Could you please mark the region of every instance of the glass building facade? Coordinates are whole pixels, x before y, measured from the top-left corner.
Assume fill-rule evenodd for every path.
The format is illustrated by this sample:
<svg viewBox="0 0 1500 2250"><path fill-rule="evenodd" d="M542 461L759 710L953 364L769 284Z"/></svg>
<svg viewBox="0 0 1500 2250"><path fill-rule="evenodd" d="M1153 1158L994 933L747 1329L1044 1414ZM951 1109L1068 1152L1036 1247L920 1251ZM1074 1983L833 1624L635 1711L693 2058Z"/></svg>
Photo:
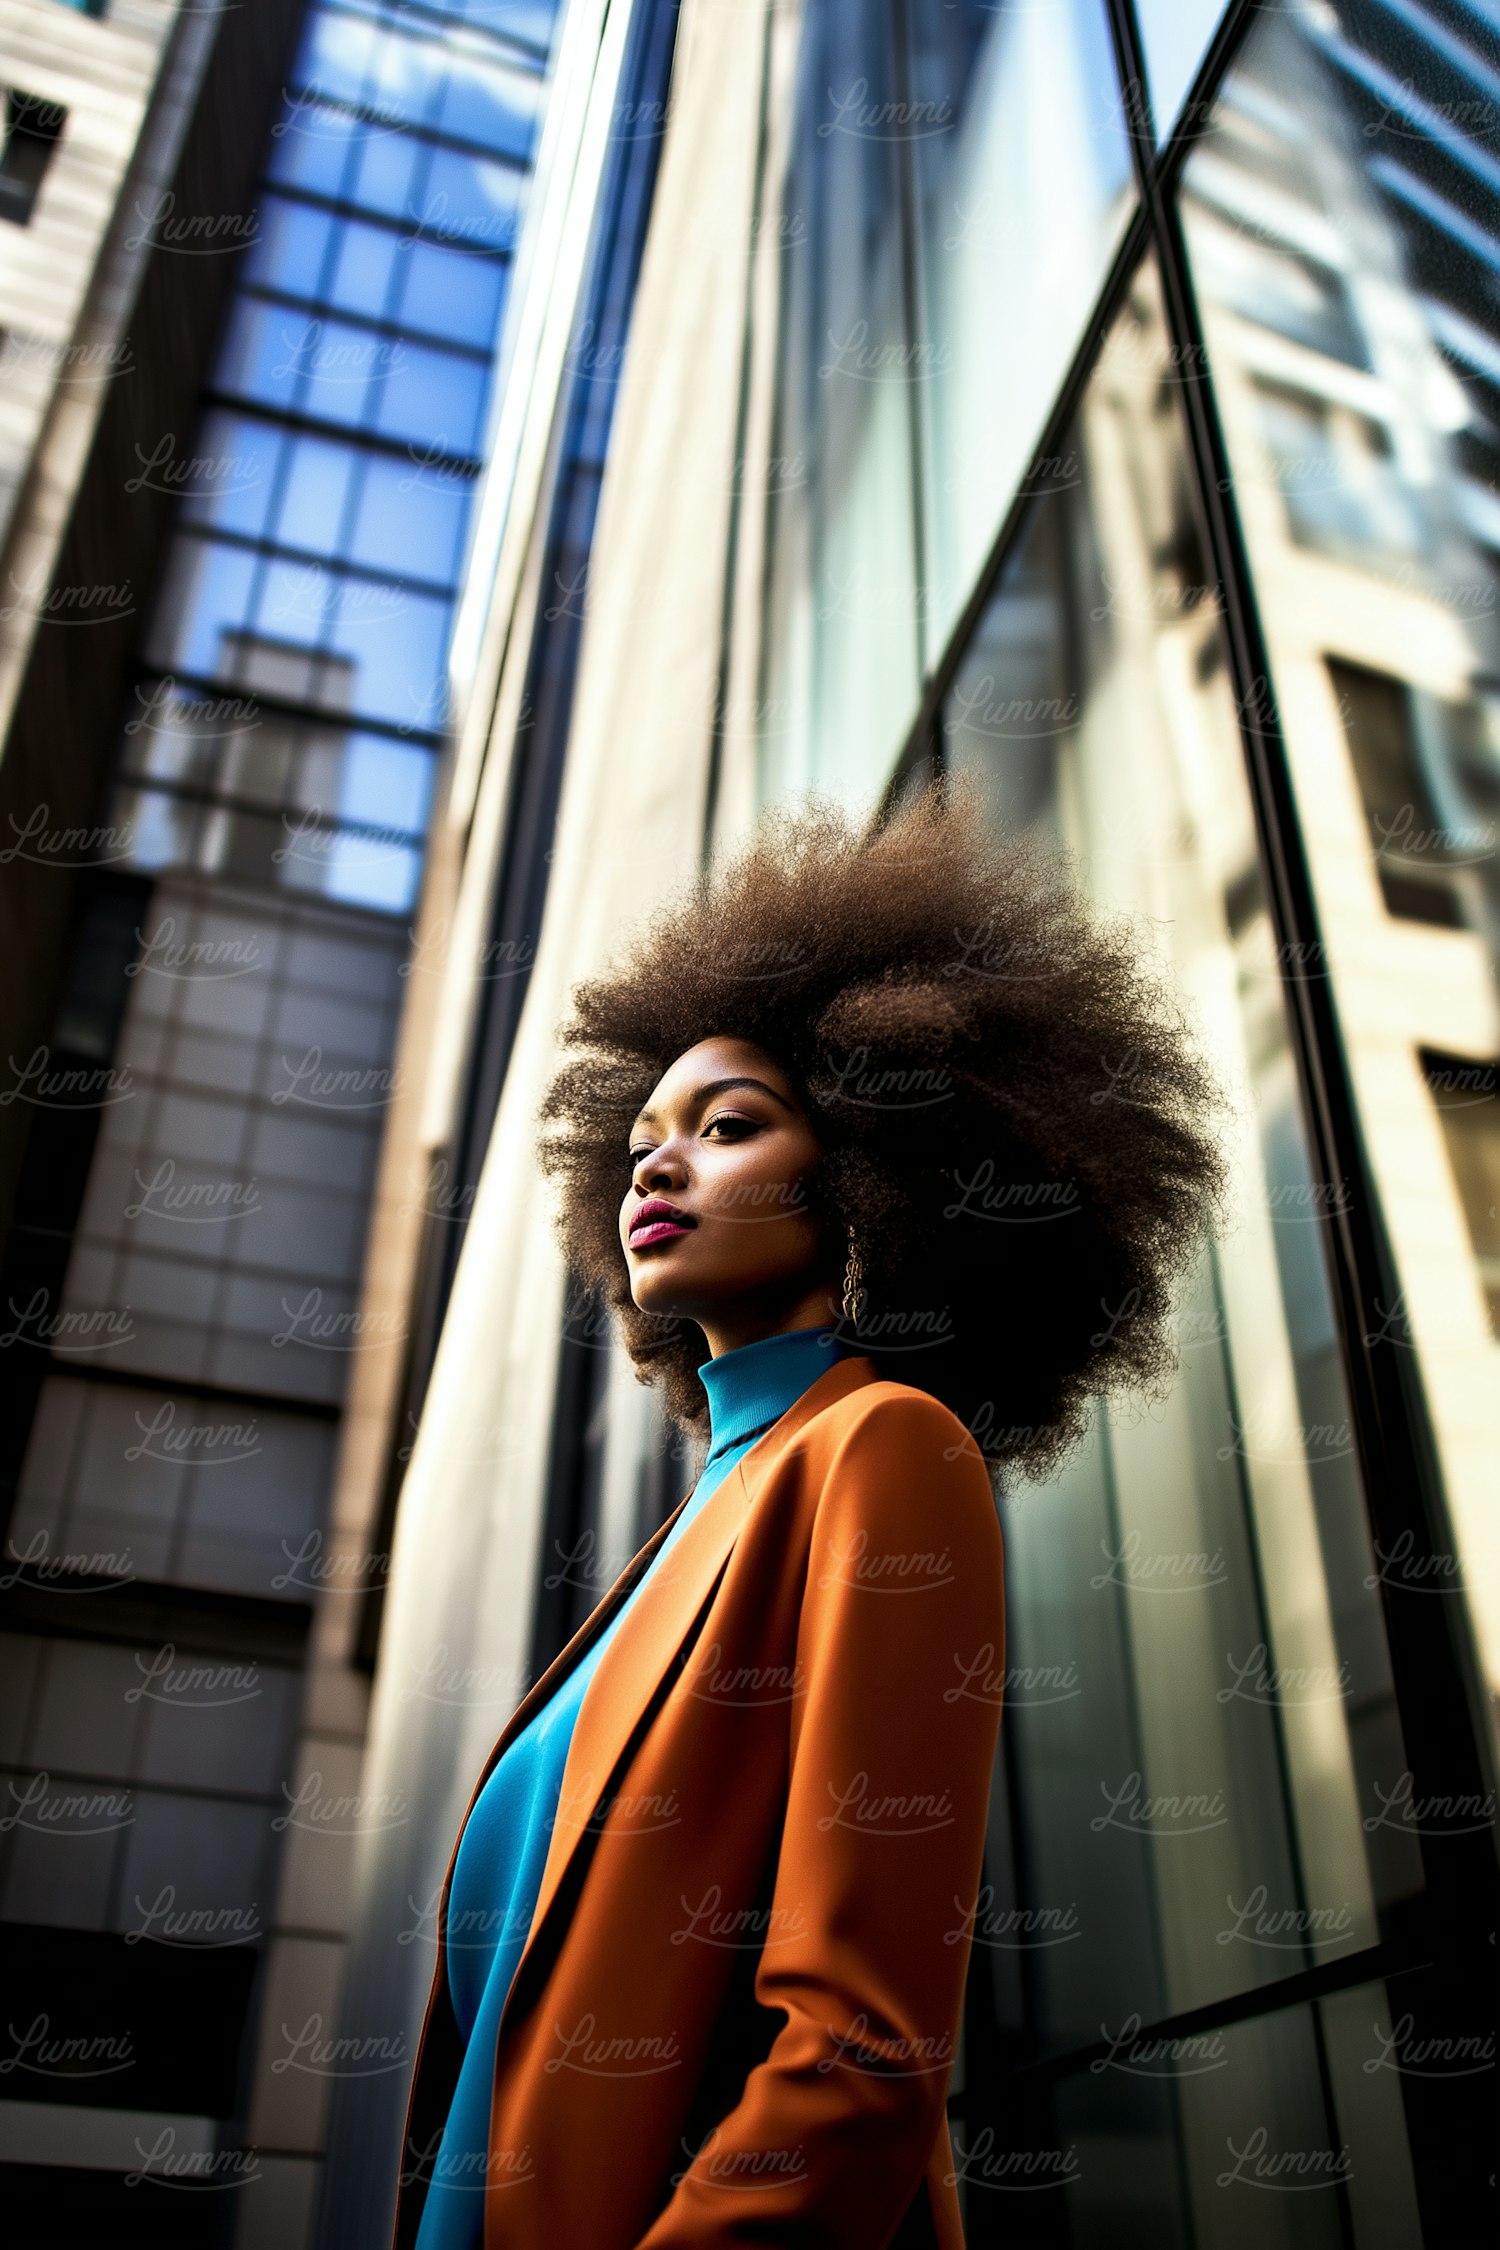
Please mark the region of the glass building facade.
<svg viewBox="0 0 1500 2250"><path fill-rule="evenodd" d="M728 154L717 181L744 239L721 292L742 365L723 458L737 501L722 536L674 540L670 476L653 499L630 483L648 449L634 427L609 466L659 528L652 569L665 604L716 570L714 700L667 778L690 808L641 812L616 783L596 719L574 724L594 825L564 802L552 849L576 927L551 925L502 870L485 895L552 962L541 1006L594 964L608 918L578 911L588 880L622 921L641 906L611 854L626 803L667 876L729 848L759 805L828 790L877 820L932 773L970 775L998 824L1063 844L1101 907L1129 915L1182 994L1232 1090L1232 1213L1181 1293L1178 1377L1165 1399L1098 1402L1087 1442L1059 1476L1002 1492L1009 1598L1002 1731L950 2119L970 2243L1403 2246L1471 2238L1492 2214L1496 1695L1500 1680L1496 832L1500 777L1496 674L1500 11L1479 0L1296 0L1228 7L1169 0L911 0L885 11L808 0L767 11L748 204ZM478 1198L406 1479L398 1542L373 1769L389 1779L463 1733L429 1853L393 1846L387 1863L438 1880L487 1720L397 1713L395 1684L432 1653L511 1655L521 1687L556 1653L692 1478L608 1336L563 1281L546 1331L494 1265L500 1193L545 1076L548 1026L492 1073L466 1161ZM633 667L615 643L634 594L606 556L591 587L582 650L609 680L623 758L676 688L656 641ZM490 1318L504 1365L501 1468L474 1470L474 1323ZM506 1501L482 1536L438 1496L443 1472ZM485 1601L505 1562L531 1591L513 1631ZM666 135L708 137L722 114L701 84ZM669 331L636 380L670 382ZM545 1447L531 1441L539 1387L554 1400ZM1004 1238L975 1245L1004 1288ZM701 470L685 407L682 478Z"/></svg>
<svg viewBox="0 0 1500 2250"><path fill-rule="evenodd" d="M1060 7L962 11L913 5L885 64L910 193L860 195L868 269L918 277L884 365L907 415L907 456L891 474L880 585L912 593L905 708L880 697L900 787L931 769L976 775L1002 826L1039 829L1069 847L1100 903L1148 920L1239 1096L1236 1219L1183 1296L1177 1385L1153 1410L1100 1407L1084 1454L1046 1488L1005 1494L1011 1636L991 1841L973 1951L963 2086L951 2103L972 2241L1438 2242L1491 2198L1478 2089L1493 2058L1492 1993L1480 1994L1496 1816L1483 1679L1494 1680L1496 1050L1495 415L1495 11L1351 3L1240 10ZM802 771L840 783L850 766L817 703L849 611L817 596L863 485L856 472L821 538L777 546L766 659L787 741L817 745ZM838 75L808 56L797 150L818 198L843 161L826 94ZM788 324L783 395L843 376L804 342ZM862 714L834 688L869 795L886 787ZM1224 62L1188 97L1216 29ZM921 179L946 167L934 225ZM769 791L802 775L768 754ZM874 281L852 314L874 329Z"/></svg>
<svg viewBox="0 0 1500 2250"><path fill-rule="evenodd" d="M161 2223L163 2242L302 2240L312 2221L328 2085L278 2060L279 2032L325 2005L342 1908L338 1867L298 1868L308 1837L349 1828L335 1808L359 1721L352 1701L320 1754L307 1750L309 1665L350 1372L392 1339L357 1310L378 1152L395 1085L394 1042L447 714L447 652L474 496L492 440L507 302L560 32L553 0L321 0L306 11L251 209L179 239L184 288L196 257L236 256L227 320L190 430L140 433L120 506L174 505L165 565L147 609L80 901L72 964L42 1076L5 1097L38 1102L10 1245L3 1450L10 1488L0 1656L6 1804L0 1823L0 1949L13 2024L0 2095L0 2204L14 2241ZM174 2149L240 2195L162 2193Z"/></svg>
<svg viewBox="0 0 1500 2250"><path fill-rule="evenodd" d="M1496 215L1500 16L1493 8L1350 0L1254 8L912 5L887 35L831 4L806 10L786 204L807 220L785 270L776 454L810 466L772 505L764 639L763 795L825 785L877 807L934 770L975 776L1001 827L1038 830L1068 847L1098 901L1149 927L1238 1094L1236 1217L1183 1294L1177 1385L1149 1410L1101 1403L1085 1451L1047 1487L1005 1493L1011 1635L986 1880L974 1933L963 2081L950 2101L972 2242L1440 2242L1493 2199L1484 2131L1495 2019L1487 1967L1495 1846L1497 1108L1495 607Z"/></svg>

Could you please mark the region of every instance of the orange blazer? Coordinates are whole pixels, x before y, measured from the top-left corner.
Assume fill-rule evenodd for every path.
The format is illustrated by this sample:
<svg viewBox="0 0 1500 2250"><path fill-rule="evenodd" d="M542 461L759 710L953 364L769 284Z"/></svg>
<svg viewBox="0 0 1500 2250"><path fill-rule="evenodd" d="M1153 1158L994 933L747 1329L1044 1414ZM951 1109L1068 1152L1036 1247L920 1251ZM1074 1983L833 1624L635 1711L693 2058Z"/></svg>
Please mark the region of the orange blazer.
<svg viewBox="0 0 1500 2250"><path fill-rule="evenodd" d="M748 1452L699 1510L605 1652L580 1708L535 1913L501 2021L484 2192L484 2250L743 2250L816 2242L822 2250L965 2249L946 2110L977 1896L1001 1703L972 1682L1004 1671L1003 1545L990 1483L972 1439L946 1406L854 1357L834 1363ZM445 1932L456 1842L441 1897L436 1965L409 2096L393 2244L410 2250L462 2054L449 2000ZM650 1562L680 1507L637 1556L515 1711L475 1787L589 1646Z"/></svg>

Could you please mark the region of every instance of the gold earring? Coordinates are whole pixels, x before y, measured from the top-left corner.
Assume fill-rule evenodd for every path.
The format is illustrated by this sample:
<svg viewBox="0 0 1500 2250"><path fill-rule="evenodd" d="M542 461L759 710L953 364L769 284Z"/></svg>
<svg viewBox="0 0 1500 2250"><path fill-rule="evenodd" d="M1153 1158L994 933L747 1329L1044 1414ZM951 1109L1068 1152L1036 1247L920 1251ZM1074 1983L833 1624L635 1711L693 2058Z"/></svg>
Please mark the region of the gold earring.
<svg viewBox="0 0 1500 2250"><path fill-rule="evenodd" d="M848 1227L849 1247L844 1276L842 1310L846 1319L857 1329L863 1309L866 1294L862 1261L852 1225Z"/></svg>

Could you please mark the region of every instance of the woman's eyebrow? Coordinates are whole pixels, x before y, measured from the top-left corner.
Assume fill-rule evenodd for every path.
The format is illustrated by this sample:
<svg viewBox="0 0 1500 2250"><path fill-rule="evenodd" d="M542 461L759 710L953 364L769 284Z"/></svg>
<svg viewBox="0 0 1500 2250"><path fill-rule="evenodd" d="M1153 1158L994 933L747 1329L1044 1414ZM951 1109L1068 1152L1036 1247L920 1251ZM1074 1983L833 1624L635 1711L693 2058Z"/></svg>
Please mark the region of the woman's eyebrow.
<svg viewBox="0 0 1500 2250"><path fill-rule="evenodd" d="M717 1095L734 1088L749 1087L759 1089L791 1113L793 1105L775 1089L765 1082L752 1076L732 1076L709 1082L696 1088L691 1098L697 1107L701 1107ZM644 1109L637 1114L635 1124L640 1125L658 1122L657 1113L649 1109Z"/></svg>

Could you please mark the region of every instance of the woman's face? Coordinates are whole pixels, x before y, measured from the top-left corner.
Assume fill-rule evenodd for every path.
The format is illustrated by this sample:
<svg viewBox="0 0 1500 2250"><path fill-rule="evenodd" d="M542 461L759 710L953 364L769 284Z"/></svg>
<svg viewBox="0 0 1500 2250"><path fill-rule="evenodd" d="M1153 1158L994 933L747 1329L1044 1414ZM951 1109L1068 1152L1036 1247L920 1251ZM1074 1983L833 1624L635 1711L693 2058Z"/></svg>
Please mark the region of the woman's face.
<svg viewBox="0 0 1500 2250"><path fill-rule="evenodd" d="M693 1319L703 1328L712 1356L772 1333L820 1324L837 1317L820 1254L819 1227L806 1206L802 1183L820 1154L813 1129L784 1072L759 1048L739 1038L711 1038L686 1051L665 1073L635 1119L630 1135L631 1184L621 1207L619 1226L635 1304L647 1312Z"/></svg>

